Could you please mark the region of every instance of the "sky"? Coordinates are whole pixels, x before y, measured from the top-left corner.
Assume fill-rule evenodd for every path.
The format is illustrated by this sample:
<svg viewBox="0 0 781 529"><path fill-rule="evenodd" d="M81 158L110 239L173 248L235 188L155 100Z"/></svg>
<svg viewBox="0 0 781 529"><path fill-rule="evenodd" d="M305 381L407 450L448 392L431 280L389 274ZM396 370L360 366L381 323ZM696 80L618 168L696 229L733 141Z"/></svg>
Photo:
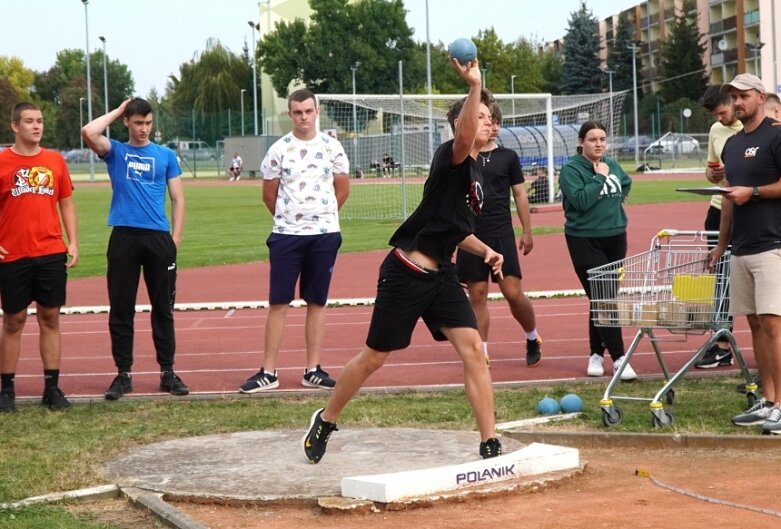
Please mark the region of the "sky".
<svg viewBox="0 0 781 529"><path fill-rule="evenodd" d="M0 55L20 57L28 69L46 72L55 62L57 52L70 48L84 49L88 38L91 51L102 48L101 35L105 38L107 56L128 66L135 81L136 95L146 96L153 86L162 96L170 73L178 73L180 64L191 61L195 53L204 49L209 38L215 38L234 53L240 53L246 42L252 43L252 31L247 21L259 18L258 0L89 0L86 10L82 0L4 0L0 9ZM474 36L482 29L494 28L501 40L509 42L521 37L550 42L565 35L570 14L579 8L581 0L441 0L405 0L408 24L414 29L414 39L423 43L426 39L426 2L429 14L429 36L432 43L448 43L457 38ZM637 4L641 0L587 0L587 5L599 20ZM102 79L102 64L92 64L92 76ZM480 11L473 9L475 4L485 7ZM86 32L85 18L89 26Z"/></svg>

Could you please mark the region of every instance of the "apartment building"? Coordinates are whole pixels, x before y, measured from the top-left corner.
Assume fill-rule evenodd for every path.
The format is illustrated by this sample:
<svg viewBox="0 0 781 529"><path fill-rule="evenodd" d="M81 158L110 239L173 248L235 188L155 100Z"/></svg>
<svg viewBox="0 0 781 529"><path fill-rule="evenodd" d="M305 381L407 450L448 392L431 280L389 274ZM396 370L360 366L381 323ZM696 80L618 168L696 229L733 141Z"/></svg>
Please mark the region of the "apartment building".
<svg viewBox="0 0 781 529"><path fill-rule="evenodd" d="M781 0L695 0L699 31L706 35L707 50L703 60L705 69L710 72L711 83L716 84L727 82L739 73L751 73L761 77L767 90L781 93L781 80L779 60L781 56ZM612 46L614 32L620 16L632 21L635 30L634 37L641 44L637 51L642 64L642 70L638 72L638 81L656 91L659 82L663 81L658 74L659 51L668 34L673 23L683 4L683 0L648 0L600 21L600 34L605 48L601 51L603 59L607 59L607 48Z"/></svg>

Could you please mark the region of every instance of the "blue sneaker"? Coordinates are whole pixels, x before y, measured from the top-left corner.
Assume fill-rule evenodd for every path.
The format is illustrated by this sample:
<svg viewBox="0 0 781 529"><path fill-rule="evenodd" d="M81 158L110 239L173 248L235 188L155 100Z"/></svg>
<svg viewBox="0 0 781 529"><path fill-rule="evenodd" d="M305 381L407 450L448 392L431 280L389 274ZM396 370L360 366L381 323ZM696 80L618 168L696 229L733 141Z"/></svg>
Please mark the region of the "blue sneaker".
<svg viewBox="0 0 781 529"><path fill-rule="evenodd" d="M256 393L261 391L275 389L280 385L275 370L274 374L266 372L262 367L260 371L248 379L245 383L240 386L239 391L242 393L249 394Z"/></svg>

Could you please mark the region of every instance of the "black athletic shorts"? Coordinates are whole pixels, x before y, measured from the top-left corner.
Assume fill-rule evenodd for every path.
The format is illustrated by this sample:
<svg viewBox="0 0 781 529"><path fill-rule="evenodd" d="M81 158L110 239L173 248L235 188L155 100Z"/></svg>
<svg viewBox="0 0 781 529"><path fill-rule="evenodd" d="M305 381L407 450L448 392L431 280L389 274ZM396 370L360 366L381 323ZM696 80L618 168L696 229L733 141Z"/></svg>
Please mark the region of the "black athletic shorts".
<svg viewBox="0 0 781 529"><path fill-rule="evenodd" d="M405 348L410 344L411 336L418 319L422 318L435 340L442 341L448 340L441 331L442 328L461 328L465 327L477 329L476 319L463 287L459 284L455 267L451 264L435 271L425 272L414 268L403 261L396 255L395 251L391 251L386 257L380 267L376 300L373 311L366 345L377 351L388 352Z"/></svg>
<svg viewBox="0 0 781 529"><path fill-rule="evenodd" d="M334 232L314 235L290 235L271 233L267 239L267 245L269 249L270 279L269 303L273 305L290 303L294 298L296 282L298 281L301 298L308 303L324 306L327 302L329 288L338 250L342 242L341 232Z"/></svg>
<svg viewBox="0 0 781 529"><path fill-rule="evenodd" d="M66 299L66 293L67 271L66 266L67 255L63 253L16 260L9 263L0 263L0 295L2 310L6 313L11 314L20 312L25 309L34 301L40 306L50 308L64 306Z"/></svg>
<svg viewBox="0 0 781 529"><path fill-rule="evenodd" d="M488 281L489 276L494 283L498 282L496 275L491 272L491 267L487 265L481 257L459 249L457 253L456 264L459 279L463 282L475 282ZM509 276L522 277L515 236L510 236L491 238L480 238L480 240L494 250L502 255L504 259L502 268L503 276Z"/></svg>

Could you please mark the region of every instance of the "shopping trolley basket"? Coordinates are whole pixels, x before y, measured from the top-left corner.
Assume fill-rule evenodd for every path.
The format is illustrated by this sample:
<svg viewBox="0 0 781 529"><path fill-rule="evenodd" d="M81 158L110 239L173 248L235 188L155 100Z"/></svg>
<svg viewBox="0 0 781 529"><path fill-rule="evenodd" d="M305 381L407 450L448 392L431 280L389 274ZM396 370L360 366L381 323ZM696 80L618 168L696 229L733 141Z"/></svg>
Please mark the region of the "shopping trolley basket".
<svg viewBox="0 0 781 529"><path fill-rule="evenodd" d="M747 383L746 387L749 404L756 402L758 388L752 379L731 331L728 311L729 251L721 257L714 270L710 269L710 259L707 243L708 237L718 236L717 232L691 231L664 229L654 236L648 251L589 270L588 279L591 292L590 308L592 320L597 327L639 327L626 353L625 360L610 380L600 404L604 426L610 426L622 423L623 413L613 400L627 400L650 401L653 427L660 427L673 423L673 415L661 403L663 397L669 405L674 402L675 395L673 387L720 338L728 340ZM644 336L648 336L657 360L664 375L665 385L651 398L612 395L613 390ZM678 371L671 376L663 357L654 329L661 329L681 335L710 333L710 337Z"/></svg>

